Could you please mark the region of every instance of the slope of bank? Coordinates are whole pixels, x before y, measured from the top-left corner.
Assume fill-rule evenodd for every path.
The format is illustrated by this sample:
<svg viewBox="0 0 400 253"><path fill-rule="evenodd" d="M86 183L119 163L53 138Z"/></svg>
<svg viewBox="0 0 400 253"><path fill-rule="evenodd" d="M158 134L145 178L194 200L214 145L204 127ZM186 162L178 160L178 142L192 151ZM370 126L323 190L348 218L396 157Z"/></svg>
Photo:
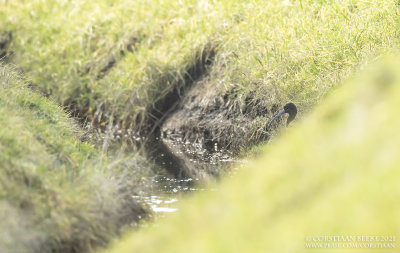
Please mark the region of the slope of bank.
<svg viewBox="0 0 400 253"><path fill-rule="evenodd" d="M113 167L107 161L107 157L100 157L100 152L91 145L80 141L79 137L82 133L77 126L59 106L31 91L24 80L9 67L1 65L0 70L0 246L1 252L41 252L84 252L96 246L103 245L118 234L122 225L134 223L147 214L143 206L132 199L131 195L135 193L135 176L121 181L120 174L131 175L125 172L127 164L122 163ZM135 171L134 164L131 165L130 171Z"/></svg>
<svg viewBox="0 0 400 253"><path fill-rule="evenodd" d="M178 137L203 144L209 140L236 152L245 146L267 139L269 135L262 131L272 114L288 101L296 102L302 112L307 111L344 78L362 66L399 45L399 6L396 0L363 1L359 0L337 1L238 1L162 1L158 0L136 1L53 1L31 0L27 1L7 1L0 4L0 29L4 43L0 49L7 59L21 68L32 80L31 86L52 97L60 104L67 107L81 120L106 125L111 120L122 129L134 129L137 134L161 125L166 120L163 130L170 139ZM175 111L168 121L167 115ZM178 104L184 96L184 103Z"/></svg>
<svg viewBox="0 0 400 253"><path fill-rule="evenodd" d="M370 68L332 94L307 117L285 132L266 148L262 158L253 165L217 186L215 191L199 194L183 203L178 214L173 215L157 226L133 233L106 251L114 253L140 252L306 252L317 247L319 252L331 252L333 246L335 252L354 252L356 246L364 252L375 252L380 249L386 252L396 252L399 245L396 237L400 231L399 206L400 189L398 185L400 160L400 142L398 109L400 105L400 62L396 60ZM331 238L324 240L324 235L355 237L355 241L340 241L336 247ZM374 242L359 239L355 236L378 236L379 240Z"/></svg>

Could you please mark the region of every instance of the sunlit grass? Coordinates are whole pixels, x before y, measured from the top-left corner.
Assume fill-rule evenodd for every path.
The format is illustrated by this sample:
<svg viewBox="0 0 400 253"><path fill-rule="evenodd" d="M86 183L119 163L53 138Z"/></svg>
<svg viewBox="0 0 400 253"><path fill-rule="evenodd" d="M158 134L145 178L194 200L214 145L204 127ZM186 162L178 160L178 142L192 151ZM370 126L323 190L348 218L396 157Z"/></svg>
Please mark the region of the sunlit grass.
<svg viewBox="0 0 400 253"><path fill-rule="evenodd" d="M399 245L397 239L400 226L399 212L400 206L398 200L400 193L398 185L400 159L398 155L400 136L398 132L400 121L398 114L400 91L399 61L395 60L370 67L361 73L354 79L334 92L309 115L285 132L265 149L261 158L231 178L226 180L209 192L200 193L181 203L178 214L172 215L156 226L132 233L103 252L123 253L128 252L304 252L352 252L356 251L369 252L397 252ZM318 239L326 236L378 236L380 242L357 239L349 242Z"/></svg>
<svg viewBox="0 0 400 253"><path fill-rule="evenodd" d="M26 72L41 91L52 96L83 118L99 121L106 121L112 117L118 123L139 128L149 123L154 104L177 85L188 85L184 75L200 58L203 51L213 49L217 52L210 71L210 82L219 88L221 93L238 93L236 99L243 100L250 91L257 91L257 96L269 100L271 105L290 100L296 102L304 112L318 102L328 91L356 69L397 46L399 41L398 16L399 8L395 1L245 1L159 1L155 0L141 1L32 1L14 1L0 5L1 17L0 30L12 30L15 38L13 42L14 62Z"/></svg>
<svg viewBox="0 0 400 253"><path fill-rule="evenodd" d="M131 167L122 162L114 168L108 162L106 157L101 157L99 152L91 145L81 141L78 137L82 134L78 127L59 106L31 91L26 84L10 67L0 66L0 236L0 249L5 252L51 252L63 250L67 252L82 251L103 244L118 234L121 226L137 220L146 213L130 196L135 193L140 174L133 175L138 169L132 161ZM121 175L126 176L125 181L120 180Z"/></svg>

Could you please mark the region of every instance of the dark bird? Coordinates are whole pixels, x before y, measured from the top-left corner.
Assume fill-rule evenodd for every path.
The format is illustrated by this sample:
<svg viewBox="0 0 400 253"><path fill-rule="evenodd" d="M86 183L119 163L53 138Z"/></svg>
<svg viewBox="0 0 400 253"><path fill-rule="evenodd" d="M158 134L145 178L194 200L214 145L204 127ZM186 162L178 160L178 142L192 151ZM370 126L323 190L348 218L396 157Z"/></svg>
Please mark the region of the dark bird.
<svg viewBox="0 0 400 253"><path fill-rule="evenodd" d="M274 116L268 124L267 127L267 131L269 131L271 125L274 121L285 113L286 113L290 116L287 119L286 126L288 126L291 121L293 121L297 113L297 108L294 103L290 102L285 105L283 110L282 110Z"/></svg>

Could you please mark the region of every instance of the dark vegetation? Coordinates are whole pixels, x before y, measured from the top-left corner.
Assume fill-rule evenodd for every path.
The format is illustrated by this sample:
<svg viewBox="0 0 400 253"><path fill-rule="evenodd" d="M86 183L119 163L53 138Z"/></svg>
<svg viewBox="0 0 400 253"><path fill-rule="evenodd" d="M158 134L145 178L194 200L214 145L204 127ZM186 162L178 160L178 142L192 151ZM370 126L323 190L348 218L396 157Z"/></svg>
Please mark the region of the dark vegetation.
<svg viewBox="0 0 400 253"><path fill-rule="evenodd" d="M0 35L0 59L2 59L4 61L8 61L11 53L9 51L9 46L12 40L12 32L10 31L6 31L1 34Z"/></svg>

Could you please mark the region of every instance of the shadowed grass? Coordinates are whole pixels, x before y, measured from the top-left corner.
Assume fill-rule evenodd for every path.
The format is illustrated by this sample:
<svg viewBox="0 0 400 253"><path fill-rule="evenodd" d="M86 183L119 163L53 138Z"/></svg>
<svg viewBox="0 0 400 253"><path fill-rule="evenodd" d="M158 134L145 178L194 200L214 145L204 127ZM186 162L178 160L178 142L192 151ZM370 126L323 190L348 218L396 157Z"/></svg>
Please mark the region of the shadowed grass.
<svg viewBox="0 0 400 253"><path fill-rule="evenodd" d="M349 83L336 91L310 115L287 131L266 148L261 159L217 187L215 191L199 194L181 205L177 215L172 215L158 226L134 232L105 252L121 253L134 252L307 252L314 250L320 252L353 252L361 247L363 252L397 252L398 244L397 238L400 231L399 204L400 191L398 185L400 160L398 143L400 142L398 109L400 105L400 61L390 61L363 72ZM357 249L343 241L324 241L323 236L379 236L379 242L372 242L358 239L348 242L359 245ZM326 243L339 243L338 249L327 248ZM397 237L388 241L384 241L387 235Z"/></svg>
<svg viewBox="0 0 400 253"><path fill-rule="evenodd" d="M132 175L136 170L133 161L130 168L126 162L111 166L106 157L101 158L99 153L92 145L82 142L78 138L80 131L73 121L54 103L31 91L22 80L8 67L0 66L0 236L0 247L2 252L82 252L104 243L118 234L122 225L134 222L145 216L146 212L140 204L135 202L130 195L135 193L140 175ZM121 180L121 176L130 176L128 180Z"/></svg>
<svg viewBox="0 0 400 253"><path fill-rule="evenodd" d="M208 72L211 78L207 81L213 87L219 87L221 93L227 93L232 101L240 105L261 99L267 101L270 106L290 100L298 104L302 111L306 111L315 104L334 86L356 69L393 48L397 48L399 40L399 7L395 1L257 1L160 1L156 0L138 1L32 1L16 1L0 4L0 30L11 30L14 39L10 47L14 54L13 61L27 73L42 92L52 96L61 104L67 106L78 116L104 124L111 118L125 127L146 128L159 117L155 112L165 110L155 105L177 86L191 85L187 73L211 50L215 51L215 56ZM245 101L250 94L250 100Z"/></svg>

